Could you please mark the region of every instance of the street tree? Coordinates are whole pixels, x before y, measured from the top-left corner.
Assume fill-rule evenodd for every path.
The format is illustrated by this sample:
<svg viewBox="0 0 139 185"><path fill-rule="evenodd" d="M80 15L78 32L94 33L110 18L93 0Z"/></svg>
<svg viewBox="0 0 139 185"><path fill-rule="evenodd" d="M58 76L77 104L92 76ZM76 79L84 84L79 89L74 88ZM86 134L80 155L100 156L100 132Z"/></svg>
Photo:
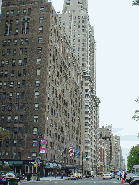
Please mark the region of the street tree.
<svg viewBox="0 0 139 185"><path fill-rule="evenodd" d="M130 172L132 169L133 165L139 165L139 145L135 146L134 148L134 146L132 147L127 158L127 168Z"/></svg>

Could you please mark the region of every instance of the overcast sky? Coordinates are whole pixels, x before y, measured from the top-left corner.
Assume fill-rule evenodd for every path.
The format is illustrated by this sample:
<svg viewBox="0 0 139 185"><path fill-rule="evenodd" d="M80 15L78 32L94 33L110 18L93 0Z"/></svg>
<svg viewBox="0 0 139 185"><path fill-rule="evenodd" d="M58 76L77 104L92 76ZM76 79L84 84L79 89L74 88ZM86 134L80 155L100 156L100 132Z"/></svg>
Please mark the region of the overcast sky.
<svg viewBox="0 0 139 185"><path fill-rule="evenodd" d="M97 46L96 54L97 74L97 95L100 99L101 102L100 107L100 127L112 124L113 129L113 133L121 136L121 142L122 150L124 158L127 156L129 149L139 143L139 139L137 138L137 134L139 131L139 122L133 121L132 117L134 113L134 110L139 108L139 105L134 101L139 95L139 25L138 21L139 13L139 6L132 6L132 0L88 0L89 8L89 12L90 22L93 27L94 25L95 33L95 38ZM63 7L64 0L51 0L52 3L56 11L62 11Z"/></svg>

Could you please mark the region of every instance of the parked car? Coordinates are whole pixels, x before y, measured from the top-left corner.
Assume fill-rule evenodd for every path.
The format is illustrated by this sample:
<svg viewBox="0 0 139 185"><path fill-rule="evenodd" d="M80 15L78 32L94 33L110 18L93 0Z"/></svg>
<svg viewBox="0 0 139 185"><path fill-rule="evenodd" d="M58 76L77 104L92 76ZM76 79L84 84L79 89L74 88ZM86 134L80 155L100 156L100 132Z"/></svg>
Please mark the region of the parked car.
<svg viewBox="0 0 139 185"><path fill-rule="evenodd" d="M104 172L102 178L105 179L112 179L112 177L109 172Z"/></svg>

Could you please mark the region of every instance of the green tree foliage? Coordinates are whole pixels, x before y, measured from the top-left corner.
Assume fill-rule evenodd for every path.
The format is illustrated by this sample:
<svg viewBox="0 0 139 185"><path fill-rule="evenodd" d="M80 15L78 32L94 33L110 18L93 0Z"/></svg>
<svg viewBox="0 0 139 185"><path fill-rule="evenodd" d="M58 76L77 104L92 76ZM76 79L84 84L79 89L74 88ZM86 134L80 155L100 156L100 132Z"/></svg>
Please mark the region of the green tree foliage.
<svg viewBox="0 0 139 185"><path fill-rule="evenodd" d="M1 167L0 165L0 171L7 171L7 172L11 170L11 168L10 167L6 165L2 165Z"/></svg>
<svg viewBox="0 0 139 185"><path fill-rule="evenodd" d="M132 170L133 165L139 165L139 145L135 146L134 148L134 146L132 147L129 153L129 156L127 158L127 168L129 171Z"/></svg>
<svg viewBox="0 0 139 185"><path fill-rule="evenodd" d="M135 110L134 113L134 117L133 115L132 119L138 121L139 119L139 110ZM138 99L134 100L138 103L139 103L139 97L136 98Z"/></svg>
<svg viewBox="0 0 139 185"><path fill-rule="evenodd" d="M133 2L132 0L132 5L139 5L139 0L134 0Z"/></svg>

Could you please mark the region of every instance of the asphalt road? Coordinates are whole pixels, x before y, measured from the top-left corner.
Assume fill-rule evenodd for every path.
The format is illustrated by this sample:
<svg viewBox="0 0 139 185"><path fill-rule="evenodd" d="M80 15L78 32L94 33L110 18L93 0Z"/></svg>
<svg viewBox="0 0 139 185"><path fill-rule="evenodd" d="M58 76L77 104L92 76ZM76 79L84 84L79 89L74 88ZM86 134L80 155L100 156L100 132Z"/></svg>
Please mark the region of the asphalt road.
<svg viewBox="0 0 139 185"><path fill-rule="evenodd" d="M23 185L30 185L28 184L33 185L94 185L92 184L101 185L112 185L114 184L121 185L121 181L118 180L114 178L109 180L104 180L100 177L97 178L93 178L95 179L89 178L87 179L85 178L77 180L62 180L58 179L60 180L51 179L51 181L49 180L33 181L35 182L29 181L24 182L26 181L23 182L22 180L20 184ZM122 183L125 184L129 184L127 183Z"/></svg>

